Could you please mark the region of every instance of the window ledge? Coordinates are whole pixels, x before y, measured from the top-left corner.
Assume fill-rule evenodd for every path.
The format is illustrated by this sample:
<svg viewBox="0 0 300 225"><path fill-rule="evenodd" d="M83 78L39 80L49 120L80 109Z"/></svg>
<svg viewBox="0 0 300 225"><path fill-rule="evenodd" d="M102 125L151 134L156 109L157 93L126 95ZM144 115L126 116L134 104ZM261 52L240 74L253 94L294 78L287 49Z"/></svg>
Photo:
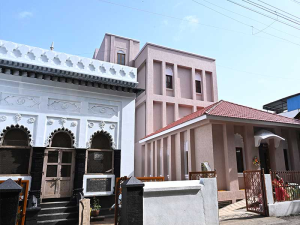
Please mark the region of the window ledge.
<svg viewBox="0 0 300 225"><path fill-rule="evenodd" d="M166 90L174 91L173 90L175 89L166 88Z"/></svg>
<svg viewBox="0 0 300 225"><path fill-rule="evenodd" d="M238 178L242 178L243 177L243 173L238 173Z"/></svg>

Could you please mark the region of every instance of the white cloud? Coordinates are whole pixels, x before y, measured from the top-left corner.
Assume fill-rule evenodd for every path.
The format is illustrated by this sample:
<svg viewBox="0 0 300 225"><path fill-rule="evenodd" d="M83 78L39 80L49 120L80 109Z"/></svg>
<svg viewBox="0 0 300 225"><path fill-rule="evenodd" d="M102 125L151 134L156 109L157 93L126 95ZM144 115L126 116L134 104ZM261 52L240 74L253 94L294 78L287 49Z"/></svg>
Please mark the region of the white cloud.
<svg viewBox="0 0 300 225"><path fill-rule="evenodd" d="M176 41L178 41L183 37L181 36L187 32L191 32L192 33L196 31L198 29L199 25L199 20L197 16L193 15L188 15L190 16L185 16L182 21L179 25L179 29L177 33L173 38Z"/></svg>
<svg viewBox="0 0 300 225"><path fill-rule="evenodd" d="M30 17L34 16L33 15L33 13L28 11L22 11L24 12L20 12L18 15L20 19L24 19Z"/></svg>
<svg viewBox="0 0 300 225"><path fill-rule="evenodd" d="M169 24L168 20L164 20L162 21L163 25L168 26Z"/></svg>

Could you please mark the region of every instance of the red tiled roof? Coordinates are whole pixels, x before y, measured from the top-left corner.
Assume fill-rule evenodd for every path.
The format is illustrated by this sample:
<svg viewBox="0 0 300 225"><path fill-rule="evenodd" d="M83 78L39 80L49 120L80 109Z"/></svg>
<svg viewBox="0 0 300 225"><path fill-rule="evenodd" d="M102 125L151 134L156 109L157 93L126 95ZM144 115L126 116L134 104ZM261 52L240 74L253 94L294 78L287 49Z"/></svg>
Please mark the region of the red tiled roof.
<svg viewBox="0 0 300 225"><path fill-rule="evenodd" d="M210 115L223 117L244 119L270 122L289 124L299 125L300 129L300 120L290 118L275 114L252 108L221 100L220 101L209 106L205 108L199 110L180 119L144 137L142 140L149 137L162 132L169 129L186 122L201 116L204 115Z"/></svg>

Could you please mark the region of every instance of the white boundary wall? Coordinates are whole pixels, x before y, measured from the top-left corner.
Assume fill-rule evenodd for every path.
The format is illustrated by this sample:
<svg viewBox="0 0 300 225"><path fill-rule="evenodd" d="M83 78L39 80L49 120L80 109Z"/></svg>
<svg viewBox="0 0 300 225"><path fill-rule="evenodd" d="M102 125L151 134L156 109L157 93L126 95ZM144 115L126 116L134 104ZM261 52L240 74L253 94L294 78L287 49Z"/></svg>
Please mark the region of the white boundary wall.
<svg viewBox="0 0 300 225"><path fill-rule="evenodd" d="M273 217L286 216L287 216L300 213L300 200L289 201L281 202L274 202L273 196L271 176L268 174L266 174L265 177L266 188L268 205L269 211L269 216Z"/></svg>
<svg viewBox="0 0 300 225"><path fill-rule="evenodd" d="M218 209L217 190L216 178L204 178L200 180L184 181L151 182L146 182L144 188L144 202L143 217L144 225L155 225L159 224L170 225L178 224L201 225L219 225Z"/></svg>

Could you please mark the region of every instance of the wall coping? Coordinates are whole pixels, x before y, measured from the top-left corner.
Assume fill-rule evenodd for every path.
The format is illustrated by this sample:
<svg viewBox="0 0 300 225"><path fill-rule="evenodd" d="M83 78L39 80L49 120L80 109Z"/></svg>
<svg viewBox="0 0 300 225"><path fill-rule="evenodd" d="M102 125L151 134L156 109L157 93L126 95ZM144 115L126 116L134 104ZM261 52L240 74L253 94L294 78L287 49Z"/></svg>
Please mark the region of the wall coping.
<svg viewBox="0 0 300 225"><path fill-rule="evenodd" d="M154 182L143 182L145 183L144 190L145 193L150 192L172 191L183 191L196 190L200 190L205 186L199 183L201 182L198 180L191 180L193 181L187 180L189 181L174 181Z"/></svg>

